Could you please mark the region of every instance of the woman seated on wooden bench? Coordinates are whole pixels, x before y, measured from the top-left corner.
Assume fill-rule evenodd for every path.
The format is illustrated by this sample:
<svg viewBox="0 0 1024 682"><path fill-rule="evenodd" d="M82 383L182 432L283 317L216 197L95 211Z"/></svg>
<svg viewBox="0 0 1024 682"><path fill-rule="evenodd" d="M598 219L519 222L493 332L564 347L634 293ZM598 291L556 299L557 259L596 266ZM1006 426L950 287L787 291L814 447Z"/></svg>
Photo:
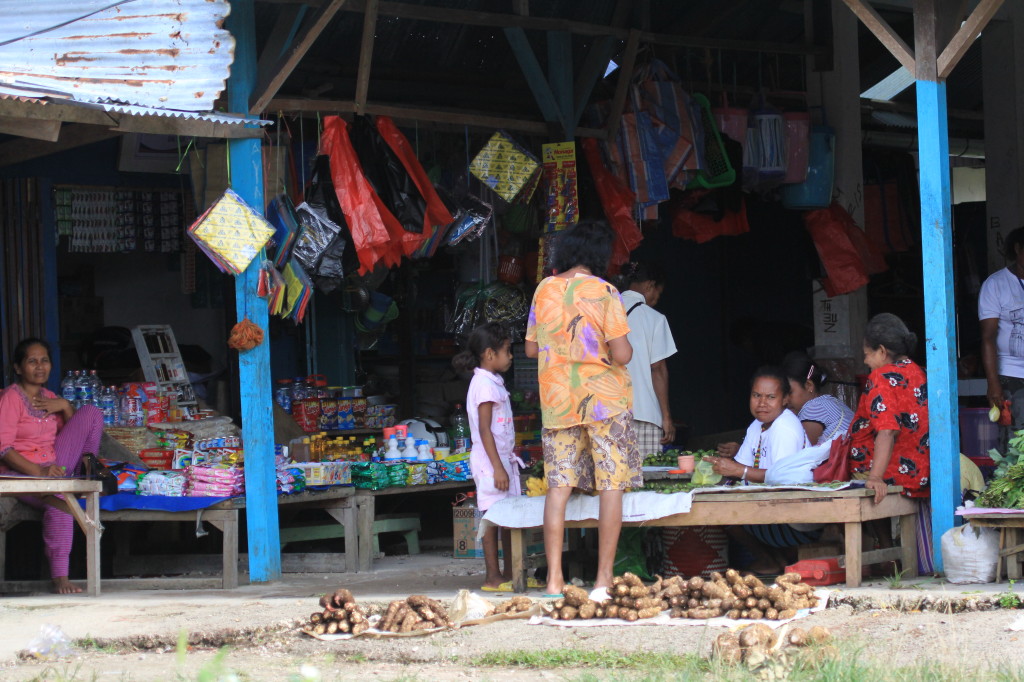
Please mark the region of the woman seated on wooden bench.
<svg viewBox="0 0 1024 682"><path fill-rule="evenodd" d="M103 427L102 413L97 407L88 405L75 409L73 405L45 388L52 369L49 344L41 338L27 338L18 343L13 352L13 365L16 381L0 392L0 471L15 472L41 478L78 475L83 453L97 453ZM43 511L43 541L49 562L54 591L62 594L79 593L82 589L68 581L68 565L74 531L74 521L61 497L54 495L41 496L18 496L18 500Z"/></svg>

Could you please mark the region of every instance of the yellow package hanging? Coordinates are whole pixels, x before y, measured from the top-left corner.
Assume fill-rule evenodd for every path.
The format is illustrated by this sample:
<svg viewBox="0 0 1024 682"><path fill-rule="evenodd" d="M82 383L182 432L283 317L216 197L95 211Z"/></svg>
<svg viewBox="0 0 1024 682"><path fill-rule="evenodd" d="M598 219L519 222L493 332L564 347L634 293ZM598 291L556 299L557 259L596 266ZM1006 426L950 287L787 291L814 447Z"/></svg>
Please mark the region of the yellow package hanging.
<svg viewBox="0 0 1024 682"><path fill-rule="evenodd" d="M237 275L247 268L274 233L274 229L264 217L245 203L243 199L229 188L193 224L188 231L191 237L221 271Z"/></svg>
<svg viewBox="0 0 1024 682"><path fill-rule="evenodd" d="M505 200L510 202L539 174L540 164L534 156L514 142L508 134L503 131L496 131L472 161L469 166L470 172Z"/></svg>

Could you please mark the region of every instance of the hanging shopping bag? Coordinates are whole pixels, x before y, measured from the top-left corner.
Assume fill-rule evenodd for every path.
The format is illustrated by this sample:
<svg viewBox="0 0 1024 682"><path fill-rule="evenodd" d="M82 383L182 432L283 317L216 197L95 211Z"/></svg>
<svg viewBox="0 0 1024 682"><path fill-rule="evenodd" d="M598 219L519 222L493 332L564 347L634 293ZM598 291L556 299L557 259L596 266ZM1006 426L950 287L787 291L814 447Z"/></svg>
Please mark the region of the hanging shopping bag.
<svg viewBox="0 0 1024 682"><path fill-rule="evenodd" d="M849 217L843 208L834 203L829 208L806 212L804 216L805 226L812 238L827 275L822 281L827 294L831 297L852 292L868 283L868 273L860 254L847 233L844 216Z"/></svg>
<svg viewBox="0 0 1024 682"><path fill-rule="evenodd" d="M655 145L662 163L662 175L667 185L685 189L697 171L703 168L703 147L704 139L700 108L684 90L680 80L664 62L656 59L638 70L638 84L633 90L633 110L647 115L637 119L643 133L651 145Z"/></svg>
<svg viewBox="0 0 1024 682"><path fill-rule="evenodd" d="M724 211L721 219L716 220L714 216L680 207L675 210L672 219L672 230L674 236L692 240L698 243L705 243L718 236L736 236L750 231L745 205L745 201L741 201L739 211Z"/></svg>
<svg viewBox="0 0 1024 682"><path fill-rule="evenodd" d="M424 213L422 233L427 234L433 228L450 224L454 218L437 192L415 154L407 139L389 117L379 116L375 120L376 127L384 141L391 149L400 161L425 202L426 206Z"/></svg>
<svg viewBox="0 0 1024 682"><path fill-rule="evenodd" d="M382 214L380 201L364 175L348 134L348 124L337 115L324 118L324 126L321 138L321 152L330 157L331 177L338 201L351 233L360 262L360 275L370 272L379 260L389 267L399 264L401 256L401 243L392 243L392 231L403 229L385 208L386 215Z"/></svg>
<svg viewBox="0 0 1024 682"><path fill-rule="evenodd" d="M581 143L605 216L616 235L611 262L610 272L615 273L622 264L628 261L630 253L641 243L643 236L632 215L635 197L628 187L608 171L603 164L597 142L594 138L582 138Z"/></svg>
<svg viewBox="0 0 1024 682"><path fill-rule="evenodd" d="M780 201L787 209L810 209L827 207L831 203L834 180L834 155L835 137L833 129L824 125L816 125L811 127L809 138L808 165L806 178L802 183L783 185L780 189Z"/></svg>

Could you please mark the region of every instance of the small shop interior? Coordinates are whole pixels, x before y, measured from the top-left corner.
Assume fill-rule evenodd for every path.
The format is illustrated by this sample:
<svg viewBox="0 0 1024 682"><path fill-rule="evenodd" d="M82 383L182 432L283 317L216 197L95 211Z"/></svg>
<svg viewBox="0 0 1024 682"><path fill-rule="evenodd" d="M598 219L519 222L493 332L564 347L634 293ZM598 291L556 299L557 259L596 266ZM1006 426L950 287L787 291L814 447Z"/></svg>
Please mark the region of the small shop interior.
<svg viewBox="0 0 1024 682"><path fill-rule="evenodd" d="M657 263L670 274L658 308L668 319L679 352L668 361L677 448L689 448L746 425L748 380L756 366L779 362L788 351L815 347L816 302L866 288L866 313L895 312L917 330L925 328L912 87L883 101L861 99L862 172L857 183L837 184L839 114L822 106L819 79L837 68L829 45L832 15L814 17L819 32L806 50L791 52L726 47L731 32L780 45L803 37L803 17L775 3L743 3L745 14L726 9L707 23L723 46L703 48L609 39L608 58L576 112L578 123L540 120L535 92L505 34L494 27L380 15L368 86L358 84L363 13L340 11L266 109L262 151L266 216L290 242L268 244L260 256L283 282L281 307L268 326L277 443L324 431L361 442L395 422L412 419L447 429L469 381L450 364L470 329L484 321L503 321L512 329L515 361L507 377L517 417L517 443L536 454L540 428L535 361L526 358L521 346L533 288L546 271L545 248L560 230L580 219L607 219L618 235L611 275L628 259ZM219 270L187 230L230 187L227 141L168 134L124 134L0 168L5 314L58 320L54 390L68 371L94 371L105 386L146 380L131 330L143 324L171 328L199 405L239 422L238 353L225 343L236 321L234 277ZM980 336L972 317L977 290L988 271L983 155L969 144L981 139L981 46L975 45L949 80L951 137L964 141L966 152L952 161L961 377L980 376ZM378 512L416 511L422 518L421 543L451 549L450 493L379 501ZM351 232L352 160L381 201L371 209L399 228L383 244ZM300 380L304 391L325 389L333 399L360 398L370 417L306 423L294 414ZM861 93L899 66L862 25L857 36ZM695 12L657 1L635 4L628 21L679 27ZM144 532L134 539L133 552L216 551L184 528L147 546ZM257 1L257 42L267 45L296 4ZM602 39L569 33L564 46L579 82ZM526 31L527 45L542 71L554 72L556 53L544 31ZM841 393L861 372L859 358L825 356ZM395 103L359 116L331 105L363 87L364 101ZM380 119L387 119L406 144L413 161L396 156ZM290 544L283 551L333 551L343 541L336 539ZM596 2L586 10L593 22L611 20L617 2ZM430 198L412 181L412 161L437 191ZM898 30L913 30L905 11L884 12ZM572 100L572 85L548 78L556 98ZM8 366L16 327L6 329L2 344ZM8 575L33 572L35 563L14 566L9 558ZM27 290L17 268L39 269ZM448 214L452 221L431 223L431 214ZM587 136L617 128L612 139ZM332 154L323 154L327 134L334 140ZM282 221L303 231L280 231Z"/></svg>

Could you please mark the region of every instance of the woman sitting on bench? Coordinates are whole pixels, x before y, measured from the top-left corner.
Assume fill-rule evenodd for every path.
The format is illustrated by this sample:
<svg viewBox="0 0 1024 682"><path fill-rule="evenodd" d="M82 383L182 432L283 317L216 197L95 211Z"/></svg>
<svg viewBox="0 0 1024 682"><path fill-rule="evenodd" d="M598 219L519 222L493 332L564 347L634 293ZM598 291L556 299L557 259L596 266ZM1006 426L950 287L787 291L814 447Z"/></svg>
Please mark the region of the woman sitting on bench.
<svg viewBox="0 0 1024 682"><path fill-rule="evenodd" d="M18 343L13 352L13 365L16 381L0 392L0 471L18 473L41 478L78 475L83 453L97 453L103 426L102 413L96 406L86 405L76 410L72 404L45 388L52 369L49 344L42 339L28 338ZM49 562L54 591L62 594L77 593L83 590L68 580L68 565L74 531L74 521L63 499L55 495L41 496L18 496L18 500L43 511L43 541Z"/></svg>

